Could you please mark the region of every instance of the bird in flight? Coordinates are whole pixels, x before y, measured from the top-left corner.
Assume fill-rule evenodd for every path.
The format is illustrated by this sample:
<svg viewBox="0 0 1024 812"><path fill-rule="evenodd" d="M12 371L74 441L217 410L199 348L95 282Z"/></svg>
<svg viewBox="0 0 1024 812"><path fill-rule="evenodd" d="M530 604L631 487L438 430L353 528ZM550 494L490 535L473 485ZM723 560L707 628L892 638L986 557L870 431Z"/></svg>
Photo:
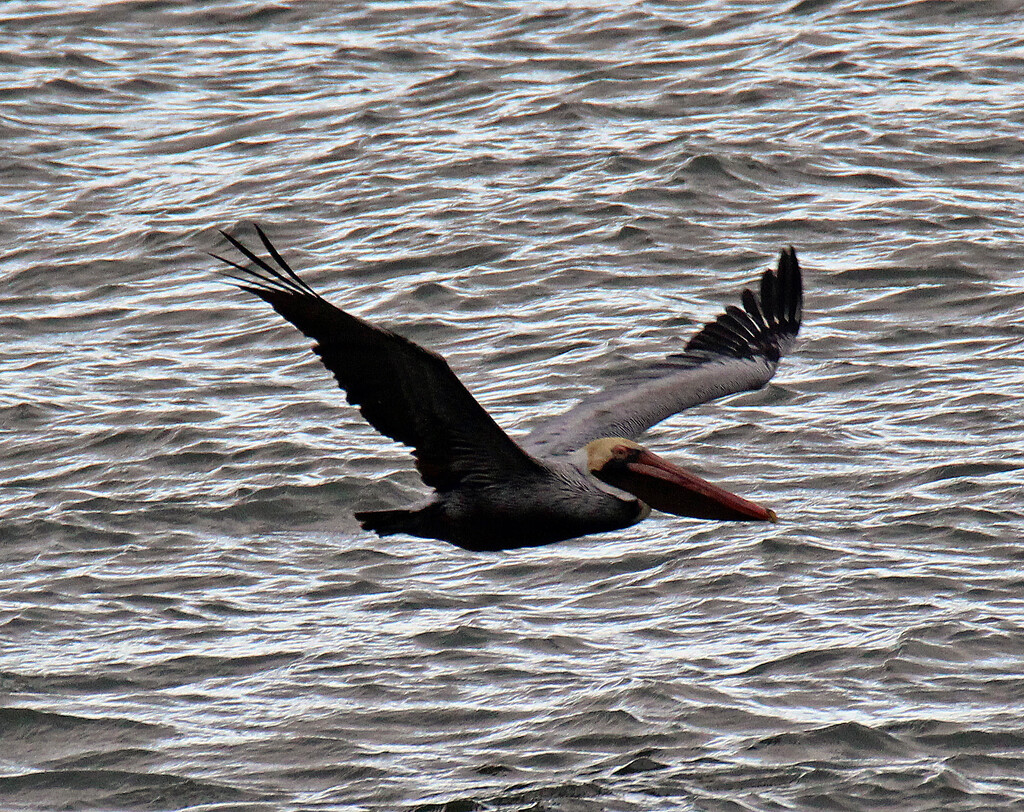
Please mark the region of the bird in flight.
<svg viewBox="0 0 1024 812"><path fill-rule="evenodd" d="M366 420L379 432L411 448L420 477L435 493L424 503L396 509L355 512L362 527L383 537L399 533L449 542L467 550L484 551L537 546L586 535L622 529L645 519L653 510L705 520L776 522L775 512L717 486L651 452L635 441L646 429L677 412L725 395L763 387L773 376L781 357L792 347L801 324L803 289L797 257L791 246L781 251L776 268L764 271L758 290L744 289L739 300L692 336L682 351L656 363L635 367L607 388L587 397L563 414L549 418L519 440L512 439L481 406L440 355L397 334L345 312L323 298L290 267L261 228L254 226L265 254L228 233L220 232L245 260L239 261L212 254L230 268L222 272L243 290L260 298L314 342L313 349Z"/></svg>

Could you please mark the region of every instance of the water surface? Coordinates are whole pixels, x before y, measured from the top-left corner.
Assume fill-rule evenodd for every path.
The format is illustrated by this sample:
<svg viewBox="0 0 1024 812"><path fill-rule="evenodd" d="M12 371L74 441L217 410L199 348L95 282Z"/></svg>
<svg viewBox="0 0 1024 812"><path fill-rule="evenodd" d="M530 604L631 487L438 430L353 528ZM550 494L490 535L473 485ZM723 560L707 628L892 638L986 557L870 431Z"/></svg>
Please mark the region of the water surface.
<svg viewBox="0 0 1024 812"><path fill-rule="evenodd" d="M993 810L1024 802L1024 554L1021 542L1024 292L1020 179L1024 174L1024 17L1016 4L805 0L771 8L761 3L6 3L0 40L0 279L0 455L5 473L0 504L0 805L6 809L409 810ZM779 526L729 525L657 517L627 531L500 555L471 554L436 541L373 538L357 529L351 510L399 505L422 492L407 453L364 425L296 333L263 305L221 284L205 251L224 250L217 228L244 229L254 219L332 300L440 351L508 431L520 433L629 366L671 353L792 243L806 266L807 309L801 343L767 388L699 408L664 423L648 436L655 450L779 511Z"/></svg>

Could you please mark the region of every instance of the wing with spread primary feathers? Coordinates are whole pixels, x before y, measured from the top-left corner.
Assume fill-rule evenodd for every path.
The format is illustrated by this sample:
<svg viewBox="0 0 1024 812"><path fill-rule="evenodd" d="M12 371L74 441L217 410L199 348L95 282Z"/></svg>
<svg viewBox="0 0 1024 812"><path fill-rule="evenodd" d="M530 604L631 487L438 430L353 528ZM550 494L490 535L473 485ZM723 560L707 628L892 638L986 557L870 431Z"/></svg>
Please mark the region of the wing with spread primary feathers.
<svg viewBox="0 0 1024 812"><path fill-rule="evenodd" d="M635 438L656 423L680 411L728 394L760 388L772 378L782 355L792 347L801 324L803 293L801 275L795 251L790 247L781 252L777 268L764 271L758 293L746 288L741 295L742 308L730 304L715 320L705 325L688 343L683 352L658 363L633 370L611 386L586 398L567 412L543 422L525 438L522 445L532 453L547 456L567 453L601 437Z"/></svg>
<svg viewBox="0 0 1024 812"><path fill-rule="evenodd" d="M441 356L399 335L359 319L327 302L291 269L258 226L256 231L270 258L262 258L229 233L223 236L252 264L246 265L213 254L234 270L225 272L240 288L265 300L282 316L315 342L313 349L369 423L380 432L412 448L418 469L425 484L442 492L463 484L486 484L539 470L539 463L517 446L472 396Z"/></svg>

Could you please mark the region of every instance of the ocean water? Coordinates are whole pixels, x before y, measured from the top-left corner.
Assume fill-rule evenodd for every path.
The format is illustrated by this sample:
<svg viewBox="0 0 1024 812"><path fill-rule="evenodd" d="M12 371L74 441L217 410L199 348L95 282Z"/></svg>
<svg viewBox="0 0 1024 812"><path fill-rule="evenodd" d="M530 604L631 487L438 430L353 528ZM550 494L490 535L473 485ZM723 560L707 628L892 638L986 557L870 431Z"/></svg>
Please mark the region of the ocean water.
<svg viewBox="0 0 1024 812"><path fill-rule="evenodd" d="M0 13L0 802L2 810L615 810L1003 810L1024 804L1024 235L1024 14L1018 2L843 1L755 2L82 2L6 2ZM438 350L513 435L612 380L634 360L671 354L792 243L805 266L806 310L801 340L768 387L682 413L647 435L652 449L778 511L778 526L704 523L660 515L625 531L505 554L471 554L440 542L364 534L352 510L400 505L422 493L407 452L366 427L292 327L215 275L221 227L246 235L257 221L295 266L336 303Z"/></svg>

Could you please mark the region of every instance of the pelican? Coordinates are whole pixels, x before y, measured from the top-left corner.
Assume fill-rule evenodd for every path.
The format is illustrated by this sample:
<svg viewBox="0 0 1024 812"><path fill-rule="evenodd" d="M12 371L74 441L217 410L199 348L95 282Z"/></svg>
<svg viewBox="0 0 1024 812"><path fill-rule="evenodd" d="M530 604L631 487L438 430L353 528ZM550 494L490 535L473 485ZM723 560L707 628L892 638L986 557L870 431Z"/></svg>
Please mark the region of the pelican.
<svg viewBox="0 0 1024 812"><path fill-rule="evenodd" d="M745 288L740 306L732 305L696 333L680 352L652 365L638 366L606 389L589 396L563 414L546 420L517 442L503 430L468 391L441 356L397 334L356 317L327 302L289 266L261 228L254 226L266 255L223 230L222 235L245 258L242 262L210 254L230 267L221 271L241 289L260 298L314 342L313 349L352 403L377 431L411 448L419 476L435 493L422 504L397 509L355 512L362 527L383 537L398 533L445 541L474 552L537 546L591 534L618 530L640 522L653 511L708 520L776 522L775 512L717 486L651 452L635 441L647 428L682 410L728 394L761 388L772 378L782 355L792 347L801 323L803 290L798 260L792 247L782 249L776 268L764 271L758 292Z"/></svg>

